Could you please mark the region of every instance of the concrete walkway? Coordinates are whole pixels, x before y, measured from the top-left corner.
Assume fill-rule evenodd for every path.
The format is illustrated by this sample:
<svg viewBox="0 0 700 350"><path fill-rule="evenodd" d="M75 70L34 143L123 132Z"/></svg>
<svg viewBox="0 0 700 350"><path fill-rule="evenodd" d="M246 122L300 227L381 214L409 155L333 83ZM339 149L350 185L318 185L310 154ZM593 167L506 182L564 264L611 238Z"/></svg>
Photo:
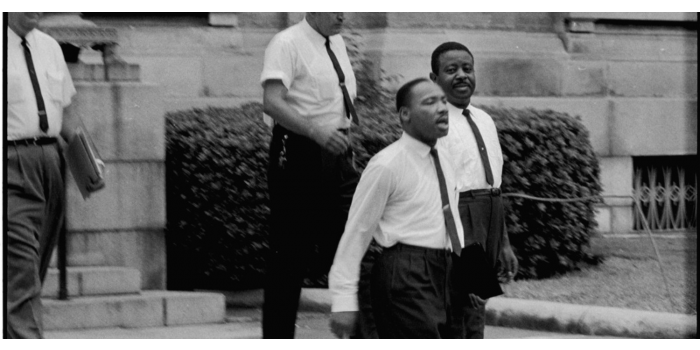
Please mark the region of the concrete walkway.
<svg viewBox="0 0 700 350"><path fill-rule="evenodd" d="M697 316L607 307L580 305L499 297L494 297L487 304L487 325L555 332L637 338L697 338ZM331 297L328 289L303 289L300 303L300 310L309 311L330 312ZM263 298L261 290L238 292L225 292L227 305L237 307L261 307Z"/></svg>
<svg viewBox="0 0 700 350"><path fill-rule="evenodd" d="M226 323L180 326L143 328L111 328L57 331L47 332L46 337L50 339L236 339L258 339L262 338L261 323L261 309L229 309ZM491 326L485 326L485 339L623 339L618 337L584 335L567 333L560 333ZM330 330L329 324L330 314L326 313L301 311L298 315L295 339L337 339Z"/></svg>
<svg viewBox="0 0 700 350"><path fill-rule="evenodd" d="M517 338L601 338L614 337L631 338L695 338L697 334L697 321L695 316L605 307L580 305L497 297L491 299L487 305L487 338ZM238 292L221 292L225 295L227 306L226 323L171 327L91 329L47 332L46 338L82 339L258 339L262 336L259 325L261 317L262 289ZM297 338L307 339L334 338L327 328L331 297L328 289L304 289L301 296L298 323Z"/></svg>

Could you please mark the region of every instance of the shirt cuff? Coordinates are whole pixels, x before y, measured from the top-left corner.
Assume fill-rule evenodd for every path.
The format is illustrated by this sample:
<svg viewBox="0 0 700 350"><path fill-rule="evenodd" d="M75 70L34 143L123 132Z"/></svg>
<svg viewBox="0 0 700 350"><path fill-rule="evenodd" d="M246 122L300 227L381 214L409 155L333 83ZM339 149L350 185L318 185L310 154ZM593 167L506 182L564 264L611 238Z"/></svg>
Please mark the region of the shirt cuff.
<svg viewBox="0 0 700 350"><path fill-rule="evenodd" d="M359 310L357 298L357 295L333 295L332 298L332 302L331 311L335 312L358 311Z"/></svg>
<svg viewBox="0 0 700 350"><path fill-rule="evenodd" d="M261 75L260 84L264 87L265 82L269 80L281 80L284 86L289 90L291 85L291 81L289 77L285 73L277 71L264 71Z"/></svg>

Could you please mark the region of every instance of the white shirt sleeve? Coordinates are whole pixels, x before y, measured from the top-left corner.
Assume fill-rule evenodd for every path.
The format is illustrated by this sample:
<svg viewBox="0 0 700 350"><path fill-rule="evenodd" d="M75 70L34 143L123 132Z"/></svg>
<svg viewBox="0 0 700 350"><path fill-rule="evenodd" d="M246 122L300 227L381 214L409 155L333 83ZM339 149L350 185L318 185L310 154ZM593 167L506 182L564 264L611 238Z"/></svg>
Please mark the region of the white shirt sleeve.
<svg viewBox="0 0 700 350"><path fill-rule="evenodd" d="M369 245L374 234L378 229L379 222L382 216L389 197L395 189L395 179L390 168L371 161L363 173L354 195L347 223L336 253L333 265L329 274L329 286L332 296L332 312L349 311L358 311L357 295L361 261Z"/></svg>
<svg viewBox="0 0 700 350"><path fill-rule="evenodd" d="M271 41L265 51L263 69L260 81L262 86L268 80L281 80L286 88L290 89L293 79L295 75L294 71L296 56L296 52L291 42L284 40L276 36Z"/></svg>
<svg viewBox="0 0 700 350"><path fill-rule="evenodd" d="M62 107L66 107L70 105L72 100L73 96L76 95L76 90L73 83L71 75L63 56L62 52L59 47L58 51L59 57L57 57L57 61L58 61L63 74L62 77Z"/></svg>

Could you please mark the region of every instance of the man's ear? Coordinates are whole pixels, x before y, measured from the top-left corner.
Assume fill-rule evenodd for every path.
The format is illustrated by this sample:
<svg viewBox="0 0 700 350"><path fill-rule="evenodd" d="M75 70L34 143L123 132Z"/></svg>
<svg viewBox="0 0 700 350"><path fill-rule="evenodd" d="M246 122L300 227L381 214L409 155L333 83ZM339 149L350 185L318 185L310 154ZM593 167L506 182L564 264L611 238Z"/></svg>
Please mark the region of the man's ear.
<svg viewBox="0 0 700 350"><path fill-rule="evenodd" d="M402 125L408 123L410 120L410 113L408 108L406 107L401 107L399 111L399 117L402 124Z"/></svg>
<svg viewBox="0 0 700 350"><path fill-rule="evenodd" d="M431 72L429 74L430 79L435 83L436 83L437 75L435 73Z"/></svg>

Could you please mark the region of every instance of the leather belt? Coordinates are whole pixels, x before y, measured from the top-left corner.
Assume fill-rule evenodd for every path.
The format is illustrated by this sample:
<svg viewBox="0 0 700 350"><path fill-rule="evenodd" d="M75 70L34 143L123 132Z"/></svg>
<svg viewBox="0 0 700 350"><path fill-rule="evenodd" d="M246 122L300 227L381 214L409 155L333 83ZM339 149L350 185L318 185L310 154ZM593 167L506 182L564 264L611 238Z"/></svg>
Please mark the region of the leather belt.
<svg viewBox="0 0 700 350"><path fill-rule="evenodd" d="M481 189L465 191L466 192L460 192L460 198L466 197L487 196L492 196L496 197L501 195L501 189L499 188L491 188L489 189Z"/></svg>
<svg viewBox="0 0 700 350"><path fill-rule="evenodd" d="M20 146L41 145L46 145L53 144L57 142L57 138L47 137L38 137L36 138L28 138L16 140L8 140L7 143L8 146Z"/></svg>

